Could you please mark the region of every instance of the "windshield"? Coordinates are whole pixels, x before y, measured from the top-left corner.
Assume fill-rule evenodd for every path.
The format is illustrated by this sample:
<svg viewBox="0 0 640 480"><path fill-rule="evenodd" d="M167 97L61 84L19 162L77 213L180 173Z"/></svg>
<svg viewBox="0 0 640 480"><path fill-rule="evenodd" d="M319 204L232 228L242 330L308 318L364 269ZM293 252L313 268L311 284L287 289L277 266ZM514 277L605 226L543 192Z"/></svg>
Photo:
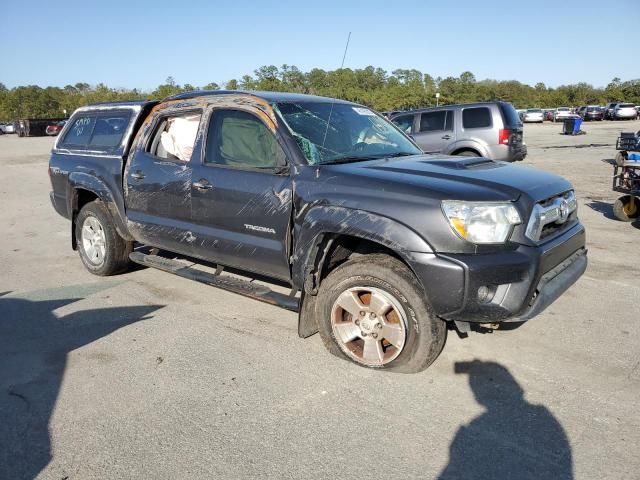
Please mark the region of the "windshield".
<svg viewBox="0 0 640 480"><path fill-rule="evenodd" d="M571 110L567 107L560 107L556 109L558 110L556 111L561 112L567 112Z"/></svg>
<svg viewBox="0 0 640 480"><path fill-rule="evenodd" d="M540 109L529 109L528 108L527 113L542 113L542 110Z"/></svg>
<svg viewBox="0 0 640 480"><path fill-rule="evenodd" d="M274 108L279 112L311 165L346 162L394 156L413 155L423 153L414 144L389 122L367 108L351 104L320 102L298 102L286 103L275 103Z"/></svg>

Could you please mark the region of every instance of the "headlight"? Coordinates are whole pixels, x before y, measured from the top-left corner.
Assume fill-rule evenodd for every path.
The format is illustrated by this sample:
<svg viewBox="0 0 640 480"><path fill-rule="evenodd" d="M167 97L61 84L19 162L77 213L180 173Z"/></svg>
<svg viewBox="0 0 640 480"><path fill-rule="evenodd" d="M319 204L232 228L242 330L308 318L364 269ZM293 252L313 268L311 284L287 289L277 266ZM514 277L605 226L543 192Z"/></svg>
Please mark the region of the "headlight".
<svg viewBox="0 0 640 480"><path fill-rule="evenodd" d="M444 200L442 204L442 209L452 228L459 236L473 243L479 244L492 243L504 243L507 239L513 226L522 222L517 209L510 203L497 203L452 201Z"/></svg>

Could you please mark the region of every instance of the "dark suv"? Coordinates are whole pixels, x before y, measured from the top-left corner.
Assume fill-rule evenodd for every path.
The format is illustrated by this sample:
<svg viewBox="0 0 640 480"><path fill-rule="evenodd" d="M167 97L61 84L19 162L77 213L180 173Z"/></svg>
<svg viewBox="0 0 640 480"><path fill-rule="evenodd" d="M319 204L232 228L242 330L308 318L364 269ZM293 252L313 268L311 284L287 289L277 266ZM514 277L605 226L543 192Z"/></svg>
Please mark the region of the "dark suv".
<svg viewBox="0 0 640 480"><path fill-rule="evenodd" d="M390 118L398 127L411 136L425 153L440 153L452 155L480 156L492 159L512 162L524 159L527 153L526 146L523 141L523 129L521 120L517 112L509 102L485 102L445 106L416 110L395 115Z"/></svg>

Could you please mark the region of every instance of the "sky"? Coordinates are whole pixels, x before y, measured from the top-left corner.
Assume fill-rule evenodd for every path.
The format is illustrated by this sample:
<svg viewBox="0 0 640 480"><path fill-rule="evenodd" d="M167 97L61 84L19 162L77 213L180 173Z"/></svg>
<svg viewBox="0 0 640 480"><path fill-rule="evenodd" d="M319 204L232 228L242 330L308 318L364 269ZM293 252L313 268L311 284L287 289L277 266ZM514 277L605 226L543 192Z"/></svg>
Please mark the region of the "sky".
<svg viewBox="0 0 640 480"><path fill-rule="evenodd" d="M10 88L21 85L60 86L82 82L150 91L171 75L178 84L204 85L213 81L219 84L249 74L262 65L294 65L306 72L314 67L332 71L340 66L348 32L352 33L344 67L361 68L371 65L391 71L397 68L415 68L434 77L458 76L469 70L479 79L516 80L533 85L540 81L551 87L583 81L603 87L615 77L625 80L640 78L638 55L640 44L640 0L513 0L509 1L451 0L406 2L369 0L271 1L141 0L94 2L90 0L28 1L3 0L0 10L0 35L3 47L0 57L0 81Z"/></svg>

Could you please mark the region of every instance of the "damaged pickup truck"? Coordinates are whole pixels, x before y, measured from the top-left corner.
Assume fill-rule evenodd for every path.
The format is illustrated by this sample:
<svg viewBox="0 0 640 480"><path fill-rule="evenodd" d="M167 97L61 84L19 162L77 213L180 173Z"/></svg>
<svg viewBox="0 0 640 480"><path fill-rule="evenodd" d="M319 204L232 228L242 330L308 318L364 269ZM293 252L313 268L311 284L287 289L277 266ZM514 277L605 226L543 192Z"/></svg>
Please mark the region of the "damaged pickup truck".
<svg viewBox="0 0 640 480"><path fill-rule="evenodd" d="M427 368L443 350L448 328L464 332L519 324L542 312L581 276L586 267L585 231L578 218L576 197L569 181L553 174L485 159L425 155L408 136L371 109L345 101L297 94L217 91L182 94L159 102L125 102L94 105L77 109L58 137L50 158L51 200L56 211L71 221L71 241L86 268L97 276L124 272L130 260L299 312L298 334L303 338L319 332L330 352L363 366L413 373ZM269 280L268 284L242 280L237 273Z"/></svg>

